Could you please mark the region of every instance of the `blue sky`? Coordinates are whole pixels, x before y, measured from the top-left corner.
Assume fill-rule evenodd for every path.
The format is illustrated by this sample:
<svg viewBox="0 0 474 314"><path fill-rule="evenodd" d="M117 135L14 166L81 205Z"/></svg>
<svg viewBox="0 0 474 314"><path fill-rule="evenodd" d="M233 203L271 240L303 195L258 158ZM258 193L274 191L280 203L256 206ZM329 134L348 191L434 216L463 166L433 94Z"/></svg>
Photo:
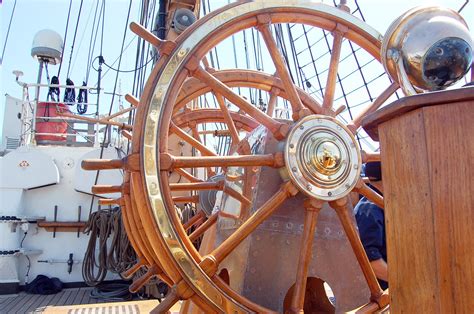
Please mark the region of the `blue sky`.
<svg viewBox="0 0 474 314"><path fill-rule="evenodd" d="M42 29L52 29L64 36L69 0L17 0L16 7L2 64L0 68L1 73L0 82L0 126L3 122L4 100L3 95L7 93L12 96L21 98L22 89L14 82L13 70L21 70L24 74L22 81L32 83L36 81L38 68L38 62L31 57L31 46L33 38L36 32ZM428 1L409 0L390 1L358 0L366 19L367 23L383 34L390 23L402 13L413 6L427 4L437 4L458 10L465 0L450 0ZM106 0L106 13L103 56L109 65L119 56L129 3L129 0ZM84 0L79 27L81 31L77 36L72 57L70 76L76 85L80 85L85 76L90 35L95 6L95 0ZM69 29L66 41L60 80L64 84L69 62L72 42L80 1L74 0L72 8ZM1 26L0 37L1 50L3 48L15 0L4 0L0 7ZM126 70L134 68L136 49L133 42L124 53L121 68ZM120 87L122 94L131 91L132 87L133 74L121 75ZM474 30L474 4L469 4L462 14L472 30ZM112 92L115 79L115 71L109 71L104 79L104 92ZM139 1L133 0L130 21L138 21ZM110 96L104 96L100 99L104 107L108 108L110 104ZM91 70L89 81L94 85L97 80L97 72ZM211 0L213 9L228 2L221 0ZM130 43L136 36L128 30L125 43ZM49 71L51 76L56 74L59 66L50 66ZM97 48L93 56L99 55ZM354 6L351 0L347 4Z"/></svg>

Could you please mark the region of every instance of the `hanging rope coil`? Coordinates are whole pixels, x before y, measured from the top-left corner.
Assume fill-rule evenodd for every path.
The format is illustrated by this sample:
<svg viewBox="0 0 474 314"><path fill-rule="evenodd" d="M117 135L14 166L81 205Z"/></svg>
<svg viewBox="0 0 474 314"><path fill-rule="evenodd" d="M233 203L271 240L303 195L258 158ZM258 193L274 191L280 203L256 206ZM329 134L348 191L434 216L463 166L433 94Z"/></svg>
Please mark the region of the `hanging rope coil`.
<svg viewBox="0 0 474 314"><path fill-rule="evenodd" d="M121 210L118 208L111 210L100 210L93 213L90 216L84 232L89 234L90 238L85 254L82 272L84 280L89 286L96 286L104 281L108 271L119 274L133 265L136 261L136 255L131 246L123 226L121 215Z"/></svg>

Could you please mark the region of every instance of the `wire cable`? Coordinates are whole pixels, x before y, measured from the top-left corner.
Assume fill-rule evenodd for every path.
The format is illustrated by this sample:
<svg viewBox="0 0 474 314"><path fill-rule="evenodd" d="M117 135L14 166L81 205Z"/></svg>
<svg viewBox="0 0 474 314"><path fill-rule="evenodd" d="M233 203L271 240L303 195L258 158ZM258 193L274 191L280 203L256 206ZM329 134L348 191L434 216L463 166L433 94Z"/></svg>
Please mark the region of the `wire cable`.
<svg viewBox="0 0 474 314"><path fill-rule="evenodd" d="M69 78L71 64L74 48L76 38L78 29L78 25L79 25L82 8L83 4L83 0L81 0L80 6L79 8L77 20L74 34L72 43L71 48L70 56L68 65L67 76L65 77Z"/></svg>
<svg viewBox="0 0 474 314"><path fill-rule="evenodd" d="M64 39L63 47L65 47L67 39L68 25L69 25L70 15L72 4L72 0L70 0L66 25ZM61 56L57 77L58 77L59 79L62 66L62 62L64 54L64 49L62 49Z"/></svg>
<svg viewBox="0 0 474 314"><path fill-rule="evenodd" d="M3 47L2 54L0 61L0 65L3 63L4 55L6 48L6 47L8 40L10 29L12 22L15 11L17 1L15 0L10 19L9 24L7 31L7 32L4 45Z"/></svg>

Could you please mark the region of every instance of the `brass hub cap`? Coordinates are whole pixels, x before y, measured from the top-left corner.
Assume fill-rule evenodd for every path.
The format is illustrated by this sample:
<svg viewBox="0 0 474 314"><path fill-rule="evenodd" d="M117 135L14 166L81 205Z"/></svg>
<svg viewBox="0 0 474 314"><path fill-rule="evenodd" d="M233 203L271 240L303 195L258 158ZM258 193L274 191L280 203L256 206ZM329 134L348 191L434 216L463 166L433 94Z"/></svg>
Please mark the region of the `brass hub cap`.
<svg viewBox="0 0 474 314"><path fill-rule="evenodd" d="M300 120L293 128L289 134L285 149L285 162L291 179L301 191L309 196L328 201L335 200L345 196L353 189L360 174L361 157L359 149L355 139L352 134L345 126L335 119L327 116L313 115Z"/></svg>

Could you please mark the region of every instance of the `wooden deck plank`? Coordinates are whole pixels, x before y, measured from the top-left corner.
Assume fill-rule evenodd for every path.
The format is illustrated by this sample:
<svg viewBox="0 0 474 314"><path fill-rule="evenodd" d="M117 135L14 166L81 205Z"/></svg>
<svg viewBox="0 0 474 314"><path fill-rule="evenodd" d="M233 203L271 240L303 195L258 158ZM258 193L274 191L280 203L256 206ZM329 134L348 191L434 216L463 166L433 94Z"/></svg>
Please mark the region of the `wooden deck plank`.
<svg viewBox="0 0 474 314"><path fill-rule="evenodd" d="M65 292L65 290L62 290L62 291L54 295L53 299L52 299L48 305L50 304L55 305L58 303L62 296Z"/></svg>
<svg viewBox="0 0 474 314"><path fill-rule="evenodd" d="M78 292L76 294L72 302L72 304L82 304L81 302L83 298L85 293L85 289L84 288L80 288Z"/></svg>
<svg viewBox="0 0 474 314"><path fill-rule="evenodd" d="M15 298L14 302L10 302L3 310L2 308L2 313L11 313L16 311L18 307L21 307L22 303L23 303L28 299L28 295L24 294L20 294L17 298Z"/></svg>
<svg viewBox="0 0 474 314"><path fill-rule="evenodd" d="M0 298L0 306L5 303L10 302L11 302L12 299L18 296L18 294L13 294L9 295L1 295Z"/></svg>
<svg viewBox="0 0 474 314"><path fill-rule="evenodd" d="M26 294L25 292L25 299L19 300L15 302L19 305L15 308L11 310L11 313L26 313L26 309L37 300L42 296L40 295L30 294Z"/></svg>
<svg viewBox="0 0 474 314"><path fill-rule="evenodd" d="M70 289L66 289L61 292L61 296L59 300L57 301L57 305L63 305L66 301L68 297L71 292Z"/></svg>
<svg viewBox="0 0 474 314"><path fill-rule="evenodd" d="M92 298L91 297L91 293L93 288L88 288L88 290L82 302L84 304L91 304L96 303L96 300Z"/></svg>
<svg viewBox="0 0 474 314"><path fill-rule="evenodd" d="M41 309L46 307L49 303L50 305L50 301L54 298L55 294L52 294L48 295L43 295L43 298L41 298L41 301L37 307L37 309Z"/></svg>
<svg viewBox="0 0 474 314"><path fill-rule="evenodd" d="M42 295L38 295L39 297L34 300L29 306L28 308L24 308L24 313L34 312L39 306L41 304L43 297ZM22 309L23 311L23 308Z"/></svg>
<svg viewBox="0 0 474 314"><path fill-rule="evenodd" d="M0 304L0 309L4 308L5 307L10 303L14 301L15 299L19 297L19 294L15 294L17 295L13 295L6 297L2 297L2 302Z"/></svg>
<svg viewBox="0 0 474 314"><path fill-rule="evenodd" d="M72 304L74 300L76 295L80 289L81 288L73 288L72 290L71 288L71 293L68 298L64 304L65 305L70 305Z"/></svg>
<svg viewBox="0 0 474 314"><path fill-rule="evenodd" d="M42 310L46 307L62 306L88 304L116 303L114 301L90 298L90 294L93 288L91 287L83 287L81 288L77 288L65 289L59 293L51 295L46 295L28 294L24 292L21 292L17 295L10 297L6 297L0 305L0 313L30 313L36 310Z"/></svg>

